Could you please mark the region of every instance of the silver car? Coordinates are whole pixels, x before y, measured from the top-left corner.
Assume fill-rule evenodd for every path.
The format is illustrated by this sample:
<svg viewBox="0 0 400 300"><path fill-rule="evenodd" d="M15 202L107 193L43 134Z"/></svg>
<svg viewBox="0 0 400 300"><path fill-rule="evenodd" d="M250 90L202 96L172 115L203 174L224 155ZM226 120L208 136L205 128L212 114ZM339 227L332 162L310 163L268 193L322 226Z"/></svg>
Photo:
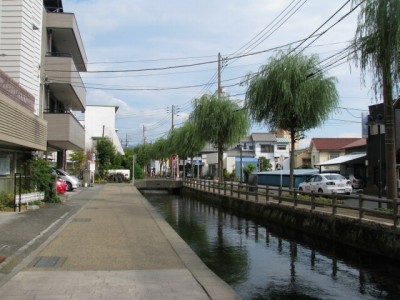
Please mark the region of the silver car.
<svg viewBox="0 0 400 300"><path fill-rule="evenodd" d="M61 169L58 169L52 168L52 173L59 177L65 181L67 185L67 191L72 191L72 190L80 187L81 186L81 182L80 181L76 176L72 175L71 175L67 172Z"/></svg>

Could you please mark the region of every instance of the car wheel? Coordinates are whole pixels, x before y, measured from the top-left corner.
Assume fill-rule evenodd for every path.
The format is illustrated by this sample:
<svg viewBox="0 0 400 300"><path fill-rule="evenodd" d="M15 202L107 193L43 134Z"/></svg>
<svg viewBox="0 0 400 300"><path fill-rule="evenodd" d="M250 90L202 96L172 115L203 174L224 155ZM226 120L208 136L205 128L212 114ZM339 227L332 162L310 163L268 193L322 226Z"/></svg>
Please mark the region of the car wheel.
<svg viewBox="0 0 400 300"><path fill-rule="evenodd" d="M318 193L323 193L323 191L320 187L320 189L318 189Z"/></svg>
<svg viewBox="0 0 400 300"><path fill-rule="evenodd" d="M301 187L297 190L299 190L299 192L303 192L303 188Z"/></svg>
<svg viewBox="0 0 400 300"><path fill-rule="evenodd" d="M73 189L72 184L69 182L67 182L67 191L72 191Z"/></svg>

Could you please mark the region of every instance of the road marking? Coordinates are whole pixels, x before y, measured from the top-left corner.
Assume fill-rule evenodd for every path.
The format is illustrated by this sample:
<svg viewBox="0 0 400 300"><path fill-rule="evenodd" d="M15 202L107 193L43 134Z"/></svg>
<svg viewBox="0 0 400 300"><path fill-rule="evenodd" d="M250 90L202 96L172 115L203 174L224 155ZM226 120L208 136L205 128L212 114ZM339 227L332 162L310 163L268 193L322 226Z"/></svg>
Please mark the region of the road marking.
<svg viewBox="0 0 400 300"><path fill-rule="evenodd" d="M66 212L60 218L55 221L48 227L43 231L41 232L34 238L25 245L18 249L16 253L19 253L25 250L36 242L36 240L37 240L50 230L58 223L63 219L70 213Z"/></svg>

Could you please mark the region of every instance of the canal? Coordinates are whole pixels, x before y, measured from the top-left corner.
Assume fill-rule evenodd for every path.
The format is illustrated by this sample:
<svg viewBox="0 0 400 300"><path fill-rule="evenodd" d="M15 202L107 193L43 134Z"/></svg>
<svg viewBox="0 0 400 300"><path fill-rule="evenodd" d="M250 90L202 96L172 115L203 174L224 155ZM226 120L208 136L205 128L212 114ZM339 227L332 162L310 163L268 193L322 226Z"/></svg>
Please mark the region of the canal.
<svg viewBox="0 0 400 300"><path fill-rule="evenodd" d="M385 259L370 256L357 250L341 246L325 240L312 238L297 231L289 230L275 224L255 222L190 198L158 192L148 192L144 195L148 200L212 271L229 284L244 299L400 299L400 267Z"/></svg>

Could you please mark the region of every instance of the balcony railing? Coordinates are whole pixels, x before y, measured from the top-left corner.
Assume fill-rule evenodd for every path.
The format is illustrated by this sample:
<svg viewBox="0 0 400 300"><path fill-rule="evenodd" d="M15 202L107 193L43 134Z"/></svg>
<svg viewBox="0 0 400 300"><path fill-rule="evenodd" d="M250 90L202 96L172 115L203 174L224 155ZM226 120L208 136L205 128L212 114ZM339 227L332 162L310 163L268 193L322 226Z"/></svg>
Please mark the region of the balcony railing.
<svg viewBox="0 0 400 300"><path fill-rule="evenodd" d="M73 56L69 53L55 52L46 52L46 56L55 57L71 57Z"/></svg>
<svg viewBox="0 0 400 300"><path fill-rule="evenodd" d="M35 100L34 96L27 91L23 88L15 81L2 71L0 69L0 92L4 94L17 103L26 108L33 113L34 109Z"/></svg>

